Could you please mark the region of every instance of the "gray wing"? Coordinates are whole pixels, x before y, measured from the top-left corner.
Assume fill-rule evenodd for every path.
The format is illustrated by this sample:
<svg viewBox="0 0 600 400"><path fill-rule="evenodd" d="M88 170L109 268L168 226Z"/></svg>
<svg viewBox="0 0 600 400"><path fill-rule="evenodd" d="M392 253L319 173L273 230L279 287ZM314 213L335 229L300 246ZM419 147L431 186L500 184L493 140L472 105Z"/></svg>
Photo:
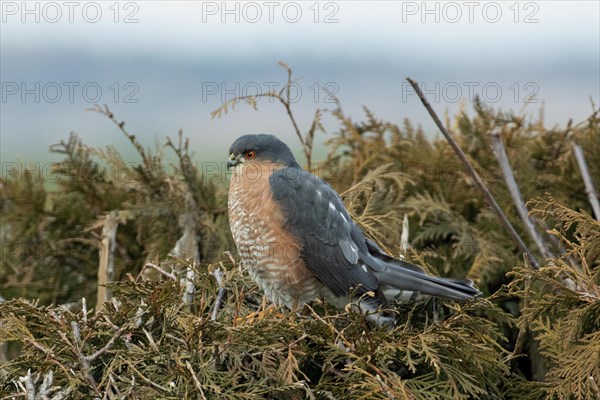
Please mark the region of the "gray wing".
<svg viewBox="0 0 600 400"><path fill-rule="evenodd" d="M378 278L362 261L368 253L365 237L347 213L339 196L326 182L304 170L294 167L274 171L270 178L270 185L273 196L280 206L284 216L286 226L301 243L301 255L306 265L314 274L316 278L338 296L348 295L351 288L356 288L360 291L376 291L379 297L383 297L379 290Z"/></svg>
<svg viewBox="0 0 600 400"><path fill-rule="evenodd" d="M275 199L280 205L285 218L285 223L302 245L301 254L307 266L323 284L329 288L338 296L348 295L350 288L362 287L362 291L374 291L380 304L388 304L380 285L454 300L468 300L481 294L469 279L442 278L429 275L419 266L391 257L384 252L372 241L366 239L359 228L351 219L337 193L326 183L319 178L297 167L288 167L274 172L270 178L271 190Z"/></svg>

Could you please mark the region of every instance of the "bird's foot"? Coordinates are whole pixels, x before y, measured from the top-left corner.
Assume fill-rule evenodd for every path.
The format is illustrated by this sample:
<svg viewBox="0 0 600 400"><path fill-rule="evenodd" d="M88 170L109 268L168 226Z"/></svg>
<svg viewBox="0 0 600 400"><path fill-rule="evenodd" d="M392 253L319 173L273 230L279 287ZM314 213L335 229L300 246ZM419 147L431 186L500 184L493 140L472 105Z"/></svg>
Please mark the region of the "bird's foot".
<svg viewBox="0 0 600 400"><path fill-rule="evenodd" d="M266 300L264 298L262 303L258 310L247 315L242 317L238 317L235 321L236 325L250 324L254 324L270 317L281 319L286 318L280 311L278 307L272 304L266 304Z"/></svg>

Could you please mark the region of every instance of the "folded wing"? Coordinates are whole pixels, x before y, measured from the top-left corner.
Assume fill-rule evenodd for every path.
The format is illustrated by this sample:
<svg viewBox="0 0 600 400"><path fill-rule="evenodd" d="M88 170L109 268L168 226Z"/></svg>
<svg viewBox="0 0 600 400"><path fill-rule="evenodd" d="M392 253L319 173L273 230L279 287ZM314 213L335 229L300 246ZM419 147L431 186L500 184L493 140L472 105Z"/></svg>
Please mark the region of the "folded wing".
<svg viewBox="0 0 600 400"><path fill-rule="evenodd" d="M339 196L326 182L304 170L294 167L289 167L274 172L270 178L270 185L274 197L281 207L286 225L302 245L301 254L307 266L319 281L326 286L337 296L347 296L353 287L363 291L374 291L380 304L386 305L387 301L382 290L387 287L402 291L456 300L467 300L481 294L469 279L454 279L442 278L429 275L420 267L389 256L372 241L365 238L359 227L352 221Z"/></svg>

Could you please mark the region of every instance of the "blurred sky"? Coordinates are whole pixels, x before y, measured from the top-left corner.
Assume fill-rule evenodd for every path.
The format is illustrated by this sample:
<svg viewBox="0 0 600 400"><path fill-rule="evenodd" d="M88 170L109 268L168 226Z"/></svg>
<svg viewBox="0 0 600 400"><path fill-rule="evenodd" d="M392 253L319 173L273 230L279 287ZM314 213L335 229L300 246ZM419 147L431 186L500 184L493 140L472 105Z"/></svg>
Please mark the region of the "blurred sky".
<svg viewBox="0 0 600 400"><path fill-rule="evenodd" d="M475 93L494 106L537 115L543 105L547 125L563 125L572 117L578 123L591 113L590 96L597 105L600 101L600 1L402 2L398 1L218 2L183 1L101 2L39 2L3 1L0 34L0 77L3 85L0 107L0 154L3 162L58 160L48 154L48 146L75 132L90 146L115 145L124 155L134 154L130 145L106 117L84 110L96 103L105 103L145 145L152 146L182 128L196 154L196 162L224 160L230 143L241 134L261 132L275 133L298 149L289 120L281 104L260 100L257 112L244 105L220 119L211 120L210 112L235 95L254 94L258 89L281 88L287 76L277 61L288 62L299 79L294 107L301 129L307 129L316 107L333 108L323 88L334 91L346 113L359 121L364 115L362 107L367 106L381 118L400 123L405 117L423 125L432 136L438 133L416 96L407 89L404 79L407 75L424 84L429 99L438 113L457 112L461 99L469 106ZM325 119L326 127L334 132L338 124L330 117ZM527 102L532 93L537 103Z"/></svg>

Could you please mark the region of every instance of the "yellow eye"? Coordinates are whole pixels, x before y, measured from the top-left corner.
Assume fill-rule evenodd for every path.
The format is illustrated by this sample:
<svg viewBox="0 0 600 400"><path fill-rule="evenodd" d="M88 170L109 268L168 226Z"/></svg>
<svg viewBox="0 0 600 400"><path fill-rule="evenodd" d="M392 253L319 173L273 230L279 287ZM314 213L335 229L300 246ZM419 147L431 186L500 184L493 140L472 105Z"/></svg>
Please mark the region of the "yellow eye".
<svg viewBox="0 0 600 400"><path fill-rule="evenodd" d="M256 152L252 150L248 151L246 151L244 155L246 157L244 158L250 159L254 158L256 156Z"/></svg>

